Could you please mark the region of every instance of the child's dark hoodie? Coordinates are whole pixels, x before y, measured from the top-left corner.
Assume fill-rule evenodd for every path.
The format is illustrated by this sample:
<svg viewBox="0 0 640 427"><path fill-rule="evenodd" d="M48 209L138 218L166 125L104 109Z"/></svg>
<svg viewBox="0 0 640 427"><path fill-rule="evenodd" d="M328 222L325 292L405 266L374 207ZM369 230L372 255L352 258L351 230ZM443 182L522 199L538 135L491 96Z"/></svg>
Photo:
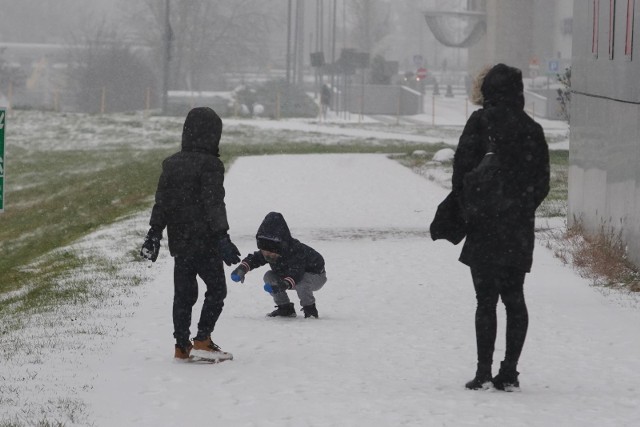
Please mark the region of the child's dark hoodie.
<svg viewBox="0 0 640 427"><path fill-rule="evenodd" d="M257 245L259 249L275 253L281 256L276 261L272 262L267 261L260 250L248 255L243 259L242 264L247 270L252 270L269 263L271 270L283 279L289 278L294 280L293 285L301 280L305 273L322 274L325 270L324 258L314 249L293 238L282 214L275 212L270 212L264 219L260 226L256 235Z"/></svg>

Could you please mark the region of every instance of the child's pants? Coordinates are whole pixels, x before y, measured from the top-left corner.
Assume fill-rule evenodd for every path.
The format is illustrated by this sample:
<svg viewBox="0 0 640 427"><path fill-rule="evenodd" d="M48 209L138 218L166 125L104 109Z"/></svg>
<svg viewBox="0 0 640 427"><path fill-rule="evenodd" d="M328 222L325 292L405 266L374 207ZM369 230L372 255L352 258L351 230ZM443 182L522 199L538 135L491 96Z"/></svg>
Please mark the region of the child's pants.
<svg viewBox="0 0 640 427"><path fill-rule="evenodd" d="M198 324L198 332L207 335L213 331L216 323L223 309L225 299L227 292L222 260L218 258L202 257L174 257L174 293L173 310L174 336L178 344L188 344L189 340L192 310L198 298L199 291L198 287L197 276L201 277L206 286L206 290Z"/></svg>
<svg viewBox="0 0 640 427"><path fill-rule="evenodd" d="M318 274L305 273L303 277L296 285L294 289L297 293L300 300L300 303L303 307L315 304L315 298L312 292L319 291L327 281L326 272ZM282 305L290 302L287 292L280 292L272 294L274 301L277 305ZM265 273L264 278L264 283L274 283L280 278L272 271L270 270Z"/></svg>

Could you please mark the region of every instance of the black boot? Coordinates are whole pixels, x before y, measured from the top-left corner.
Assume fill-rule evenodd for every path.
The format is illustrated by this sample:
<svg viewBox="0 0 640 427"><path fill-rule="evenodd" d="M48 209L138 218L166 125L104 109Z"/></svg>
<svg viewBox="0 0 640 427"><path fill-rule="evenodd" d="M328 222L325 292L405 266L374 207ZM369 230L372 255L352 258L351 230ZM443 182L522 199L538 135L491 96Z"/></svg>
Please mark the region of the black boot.
<svg viewBox="0 0 640 427"><path fill-rule="evenodd" d="M514 364L509 364L503 361L500 368L499 372L492 380L494 387L499 390L510 392L519 390L519 383L518 378L519 372L517 372Z"/></svg>
<svg viewBox="0 0 640 427"><path fill-rule="evenodd" d="M276 309L270 313L267 314L267 317L296 317L295 307L293 303L285 303L287 304L278 305Z"/></svg>
<svg viewBox="0 0 640 427"><path fill-rule="evenodd" d="M304 312L304 318L308 318L312 317L317 319L318 317L318 312L315 303L310 305L301 307L303 312Z"/></svg>
<svg viewBox="0 0 640 427"><path fill-rule="evenodd" d="M470 390L475 390L486 389L490 388L492 380L491 368L490 364L489 366L480 365L480 363L477 368L476 374L474 378L470 381L465 384L465 387Z"/></svg>

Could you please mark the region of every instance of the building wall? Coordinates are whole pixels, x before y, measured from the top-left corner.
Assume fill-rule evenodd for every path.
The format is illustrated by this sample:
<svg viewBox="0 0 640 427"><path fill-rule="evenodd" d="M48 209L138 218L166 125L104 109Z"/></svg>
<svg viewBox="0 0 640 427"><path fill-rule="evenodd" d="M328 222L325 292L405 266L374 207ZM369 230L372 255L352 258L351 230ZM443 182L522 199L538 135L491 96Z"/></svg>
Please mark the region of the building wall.
<svg viewBox="0 0 640 427"><path fill-rule="evenodd" d="M547 3L557 3L552 0L534 0L533 3L537 7L534 7L533 22L533 32L532 55L543 61L547 58L551 57L556 58L556 42L555 37L557 28L556 25L556 5Z"/></svg>
<svg viewBox="0 0 640 427"><path fill-rule="evenodd" d="M596 233L602 230L608 233L619 233L627 244L630 259L640 266L640 94L638 84L640 80L640 51L639 47L640 27L640 2L636 2L633 18L633 36L636 40L631 49L631 56L625 54L625 44L627 32L627 0L615 1L614 30L610 31L610 0L599 0L597 12L597 49L593 45L594 0L575 0L573 17L572 94L568 221L570 226L580 221L589 232ZM613 49L610 55L610 35L613 35Z"/></svg>
<svg viewBox="0 0 640 427"><path fill-rule="evenodd" d="M546 65L546 60L551 59L565 59L569 60L571 57L571 45L572 41L571 32L572 26L571 26L573 7L573 0L533 0L534 9L533 20L533 49L534 55L538 57L540 61Z"/></svg>
<svg viewBox="0 0 640 427"><path fill-rule="evenodd" d="M553 34L554 34L553 43L555 47L554 56L562 58L570 59L572 55L573 13L573 0L551 0L555 2L554 14L552 18L554 23ZM539 2L548 3L550 0L536 0Z"/></svg>
<svg viewBox="0 0 640 427"><path fill-rule="evenodd" d="M401 85L365 85L355 84L349 86L349 90L346 94L346 107L349 112L353 114L370 114L393 115L412 115L422 113L423 99L423 95L417 91Z"/></svg>

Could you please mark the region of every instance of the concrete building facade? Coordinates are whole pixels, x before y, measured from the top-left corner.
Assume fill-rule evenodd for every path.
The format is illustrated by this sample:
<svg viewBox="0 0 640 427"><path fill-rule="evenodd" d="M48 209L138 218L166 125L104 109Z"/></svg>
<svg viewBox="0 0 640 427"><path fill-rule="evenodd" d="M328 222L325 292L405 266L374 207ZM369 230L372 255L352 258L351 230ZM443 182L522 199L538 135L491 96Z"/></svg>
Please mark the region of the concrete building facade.
<svg viewBox="0 0 640 427"><path fill-rule="evenodd" d="M575 0L573 14L571 140L570 148L568 216L569 225L580 223L591 233L603 232L621 236L627 247L629 257L636 265L640 265L640 84L640 50L637 40L640 35L640 4L634 0Z"/></svg>

